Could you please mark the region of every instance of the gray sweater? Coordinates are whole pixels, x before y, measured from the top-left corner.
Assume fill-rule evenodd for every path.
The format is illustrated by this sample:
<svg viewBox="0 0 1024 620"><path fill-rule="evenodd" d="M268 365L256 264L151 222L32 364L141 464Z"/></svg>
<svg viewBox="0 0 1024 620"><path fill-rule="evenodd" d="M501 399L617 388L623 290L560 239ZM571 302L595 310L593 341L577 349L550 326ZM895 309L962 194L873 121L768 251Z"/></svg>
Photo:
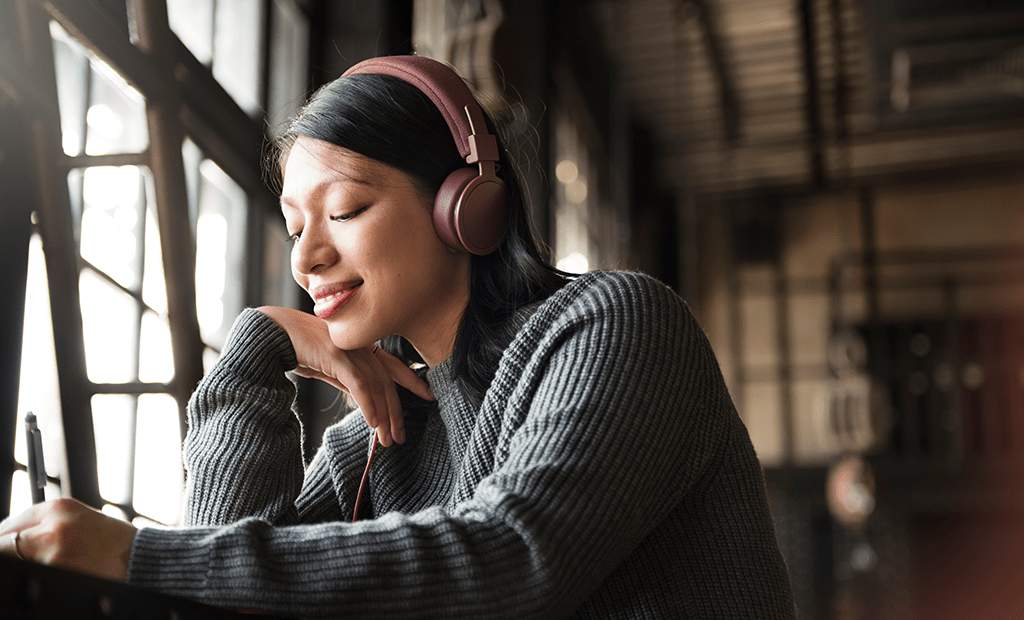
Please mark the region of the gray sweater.
<svg viewBox="0 0 1024 620"><path fill-rule="evenodd" d="M761 471L747 433L732 404L709 344L683 302L665 286L640 274L603 271L575 279L510 328L510 342L481 407L473 408L454 385L449 361L429 370L426 378L438 401L435 411L407 416L407 443L377 450L359 523L349 523L361 474L367 460L370 432L360 415L349 415L326 431L321 449L304 469L300 426L292 410L296 387L284 374L298 364L287 334L265 315L248 309L237 319L219 363L200 384L189 404L190 428L184 450L187 472L185 528L140 530L132 550L128 583L225 607L261 610L302 617L387 618L793 618L794 611L788 575L775 539Z"/></svg>

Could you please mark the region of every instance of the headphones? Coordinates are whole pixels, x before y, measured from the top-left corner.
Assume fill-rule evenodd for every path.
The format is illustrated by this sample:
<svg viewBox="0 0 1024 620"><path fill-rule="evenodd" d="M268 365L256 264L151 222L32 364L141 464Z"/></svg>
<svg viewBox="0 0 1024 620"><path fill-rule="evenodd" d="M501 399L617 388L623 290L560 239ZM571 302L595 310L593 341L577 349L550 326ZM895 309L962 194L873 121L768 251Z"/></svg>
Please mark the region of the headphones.
<svg viewBox="0 0 1024 620"><path fill-rule="evenodd" d="M433 211L433 222L439 238L450 248L479 255L489 254L497 249L507 230L504 183L496 174L499 155L495 137L488 133L482 111L465 82L449 67L435 60L418 56L387 56L367 59L348 69L342 77L360 74L376 74L396 77L412 85L429 97L444 117L454 138L457 147L469 166L455 170L446 178L436 196Z"/></svg>

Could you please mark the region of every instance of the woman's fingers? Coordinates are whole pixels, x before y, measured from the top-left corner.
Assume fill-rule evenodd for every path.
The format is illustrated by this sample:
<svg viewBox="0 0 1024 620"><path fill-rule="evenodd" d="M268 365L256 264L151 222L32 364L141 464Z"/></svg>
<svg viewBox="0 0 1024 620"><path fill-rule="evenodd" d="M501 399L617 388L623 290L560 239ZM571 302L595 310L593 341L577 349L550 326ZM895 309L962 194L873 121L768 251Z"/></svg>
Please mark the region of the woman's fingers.
<svg viewBox="0 0 1024 620"><path fill-rule="evenodd" d="M74 500L65 498L34 505L24 512L0 523L0 552L15 555L37 562L78 570L118 581L124 581L129 557L136 530L131 524L109 517Z"/></svg>
<svg viewBox="0 0 1024 620"><path fill-rule="evenodd" d="M293 371L298 375L323 381L349 394L356 402L369 426L376 429L380 444L388 446L394 441L401 443L405 440L403 415L395 384L399 383L424 399L434 399L427 384L400 360L382 350L370 347L353 350L340 350L332 342L325 322L309 314L293 309L269 307L262 307L258 309L279 324L289 334L299 366Z"/></svg>
<svg viewBox="0 0 1024 620"><path fill-rule="evenodd" d="M392 382L392 389L386 391L387 410L390 418L390 426L391 438L396 442L400 444L405 442L404 423L404 416L400 401L397 393Z"/></svg>
<svg viewBox="0 0 1024 620"><path fill-rule="evenodd" d="M14 532L24 530L38 524L46 505L44 502L39 504L34 504L27 509L20 513L9 517L0 522L0 537L3 537ZM0 547L0 551L9 552L13 554L13 548L12 541L6 540L4 545Z"/></svg>
<svg viewBox="0 0 1024 620"><path fill-rule="evenodd" d="M435 398L426 382L421 378L408 366L403 362L386 351L382 349L375 354L375 356L387 370L391 378L397 383L408 389L418 396L426 400L435 400Z"/></svg>
<svg viewBox="0 0 1024 620"><path fill-rule="evenodd" d="M293 372L297 375L305 378L316 379L324 382L344 392L348 393L347 387L335 378L320 371L306 366L298 366Z"/></svg>

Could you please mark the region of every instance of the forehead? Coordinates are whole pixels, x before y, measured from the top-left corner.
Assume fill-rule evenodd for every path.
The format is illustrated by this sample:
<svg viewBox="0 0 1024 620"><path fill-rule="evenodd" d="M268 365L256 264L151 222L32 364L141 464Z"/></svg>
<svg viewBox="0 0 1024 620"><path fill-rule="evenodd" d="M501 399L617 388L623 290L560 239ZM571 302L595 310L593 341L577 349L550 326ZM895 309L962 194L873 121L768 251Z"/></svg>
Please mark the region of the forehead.
<svg viewBox="0 0 1024 620"><path fill-rule="evenodd" d="M282 197L286 196L290 191L311 183L336 182L351 182L369 185L374 178L386 173L386 166L360 155L323 141L300 137L289 150L283 165Z"/></svg>
<svg viewBox="0 0 1024 620"><path fill-rule="evenodd" d="M389 165L323 141L302 137L297 140L288 153L284 163L280 205L283 210L302 209L308 205L319 204L328 199L375 200L385 197L432 205L434 197L430 191L423 188L404 172Z"/></svg>

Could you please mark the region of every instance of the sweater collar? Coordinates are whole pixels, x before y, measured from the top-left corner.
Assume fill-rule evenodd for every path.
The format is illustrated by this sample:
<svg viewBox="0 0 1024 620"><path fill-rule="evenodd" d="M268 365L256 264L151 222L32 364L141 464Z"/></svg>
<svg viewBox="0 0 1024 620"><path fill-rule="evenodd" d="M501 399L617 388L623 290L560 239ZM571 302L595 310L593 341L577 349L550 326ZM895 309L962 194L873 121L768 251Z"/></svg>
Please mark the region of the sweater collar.
<svg viewBox="0 0 1024 620"><path fill-rule="evenodd" d="M438 365L426 371L426 380L437 400L438 405L441 411L451 410L453 406L458 407L465 399L459 388L453 371L454 359L450 356ZM503 344L506 348L527 321L544 302L540 301L523 306L513 313L505 323L499 336L504 340Z"/></svg>

